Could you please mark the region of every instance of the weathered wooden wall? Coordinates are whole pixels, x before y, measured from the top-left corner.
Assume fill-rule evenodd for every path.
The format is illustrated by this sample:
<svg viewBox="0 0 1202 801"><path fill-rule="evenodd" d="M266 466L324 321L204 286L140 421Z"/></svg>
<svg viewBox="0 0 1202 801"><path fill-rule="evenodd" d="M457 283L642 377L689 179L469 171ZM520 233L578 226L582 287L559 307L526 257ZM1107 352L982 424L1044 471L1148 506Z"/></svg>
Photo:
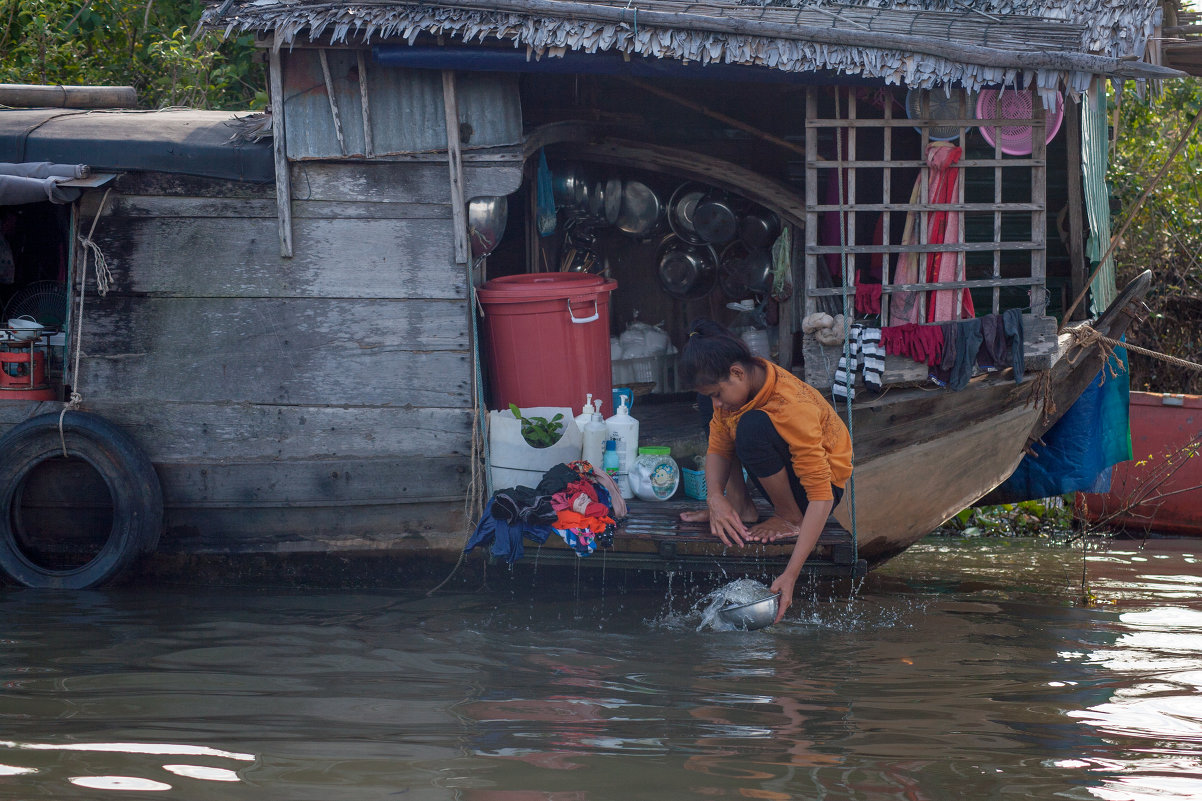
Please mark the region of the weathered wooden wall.
<svg viewBox="0 0 1202 801"><path fill-rule="evenodd" d="M126 428L150 456L163 483L168 527L162 551L269 551L388 547L428 536L460 541L472 424L470 314L465 269L454 264L446 163L431 162L365 164L303 163L292 165L294 258L280 258L273 187L154 174L127 174L116 181L94 235L113 273L113 289L100 299L90 275L84 313L81 376L77 387L85 406ZM520 164L468 165L466 180L471 195L510 193L520 182ZM81 203L80 224L86 231L98 209L99 193Z"/></svg>

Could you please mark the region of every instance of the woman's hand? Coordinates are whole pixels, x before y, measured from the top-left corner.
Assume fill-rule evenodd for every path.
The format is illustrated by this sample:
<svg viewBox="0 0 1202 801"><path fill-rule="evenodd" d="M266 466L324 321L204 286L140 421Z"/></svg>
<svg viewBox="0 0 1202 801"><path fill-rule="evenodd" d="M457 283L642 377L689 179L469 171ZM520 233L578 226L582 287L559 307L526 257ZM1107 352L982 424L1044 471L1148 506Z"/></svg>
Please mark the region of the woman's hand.
<svg viewBox="0 0 1202 801"><path fill-rule="evenodd" d="M778 601L778 611L773 624L780 622L791 605L796 581L796 576L792 576L787 572L779 576L772 584L770 588L773 593L780 593Z"/></svg>
<svg viewBox="0 0 1202 801"><path fill-rule="evenodd" d="M723 494L709 497L707 504L709 511L709 520L711 533L715 535L728 547L743 547L748 540L750 533L742 520L739 512Z"/></svg>

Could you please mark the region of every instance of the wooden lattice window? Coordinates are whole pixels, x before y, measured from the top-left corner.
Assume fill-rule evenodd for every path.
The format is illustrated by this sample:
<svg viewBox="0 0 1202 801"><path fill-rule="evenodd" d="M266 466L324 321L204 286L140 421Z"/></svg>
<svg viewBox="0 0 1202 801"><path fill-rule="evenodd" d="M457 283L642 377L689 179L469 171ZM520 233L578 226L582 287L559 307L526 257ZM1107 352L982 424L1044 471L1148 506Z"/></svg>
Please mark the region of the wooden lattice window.
<svg viewBox="0 0 1202 801"><path fill-rule="evenodd" d="M1031 119L977 119L975 97L954 89L937 120L929 114L930 93L915 94L918 104L907 113L906 92L887 88L813 87L806 92L806 165L805 300L803 316L815 311L843 314L844 302L852 309L857 273L866 274L871 283L879 272L882 297L880 316L871 318L874 325L890 326L890 298L898 292L915 292L925 322L926 306L932 290L968 288L978 315L1020 307L1025 319L1044 320L1046 301L1046 148L1045 111L1036 96ZM963 281L926 281L924 256L921 281L894 283L899 256L904 253L934 253L955 252L963 267ZM929 144L939 139L961 148L955 192L946 203L930 203L931 171L925 159ZM1024 156L1003 154L1001 136L991 146L979 129L983 125L1030 127L1032 151ZM950 212L963 216L963 240L932 245L927 235L932 215ZM807 381L830 385L823 366L807 362ZM902 244L907 221L916 235L914 244ZM946 113L948 103L954 103L955 113Z"/></svg>

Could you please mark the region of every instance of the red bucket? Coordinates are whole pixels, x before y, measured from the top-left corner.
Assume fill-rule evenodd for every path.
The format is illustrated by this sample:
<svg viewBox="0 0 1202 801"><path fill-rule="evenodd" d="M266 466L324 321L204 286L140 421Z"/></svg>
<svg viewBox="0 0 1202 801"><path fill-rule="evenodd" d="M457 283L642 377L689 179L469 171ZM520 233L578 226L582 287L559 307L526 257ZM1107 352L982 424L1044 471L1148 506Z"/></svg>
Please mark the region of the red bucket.
<svg viewBox="0 0 1202 801"><path fill-rule="evenodd" d="M534 406L563 406L578 410L585 401L586 393L608 401L612 394L610 350L609 297L618 282L599 276L569 272L565 273L535 273L501 277L486 282L476 290L483 310L484 335L490 386L490 409L505 409L511 402L522 408Z"/></svg>

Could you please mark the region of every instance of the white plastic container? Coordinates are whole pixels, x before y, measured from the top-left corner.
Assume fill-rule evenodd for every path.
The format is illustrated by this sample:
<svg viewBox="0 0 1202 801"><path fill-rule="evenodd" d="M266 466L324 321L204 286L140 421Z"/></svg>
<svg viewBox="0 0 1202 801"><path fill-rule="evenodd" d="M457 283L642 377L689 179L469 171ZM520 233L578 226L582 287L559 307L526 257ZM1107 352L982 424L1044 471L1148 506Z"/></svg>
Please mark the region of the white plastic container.
<svg viewBox="0 0 1202 801"><path fill-rule="evenodd" d="M630 470L638 456L639 421L630 414L626 396L621 396L620 405L616 413L605 421L608 438L617 441L619 464L616 482L622 497L626 499L634 498L634 494L630 484Z"/></svg>
<svg viewBox="0 0 1202 801"><path fill-rule="evenodd" d="M630 473L630 483L634 494L637 498L648 501L664 501L669 499L676 493L680 480L680 473L678 465L670 455L670 449L662 446L639 447L639 454Z"/></svg>
<svg viewBox="0 0 1202 801"><path fill-rule="evenodd" d="M545 448L534 448L527 443L521 433L521 424L508 409L489 412L490 475L494 490L519 486L536 487L546 471L558 464L574 461L580 458L582 450L582 435L579 429L570 422L572 409L565 407L531 407L521 410L522 416L552 419L557 412L563 414L565 423L560 439L552 446Z"/></svg>
<svg viewBox="0 0 1202 801"><path fill-rule="evenodd" d="M594 412L592 419L585 426L583 431L582 458L595 467L602 469L605 444L607 437L607 429L603 418L599 412Z"/></svg>
<svg viewBox="0 0 1202 801"><path fill-rule="evenodd" d="M592 393L586 393L586 402L582 408L582 412L574 418L577 426L582 433L586 425L592 418L595 408L592 401Z"/></svg>

